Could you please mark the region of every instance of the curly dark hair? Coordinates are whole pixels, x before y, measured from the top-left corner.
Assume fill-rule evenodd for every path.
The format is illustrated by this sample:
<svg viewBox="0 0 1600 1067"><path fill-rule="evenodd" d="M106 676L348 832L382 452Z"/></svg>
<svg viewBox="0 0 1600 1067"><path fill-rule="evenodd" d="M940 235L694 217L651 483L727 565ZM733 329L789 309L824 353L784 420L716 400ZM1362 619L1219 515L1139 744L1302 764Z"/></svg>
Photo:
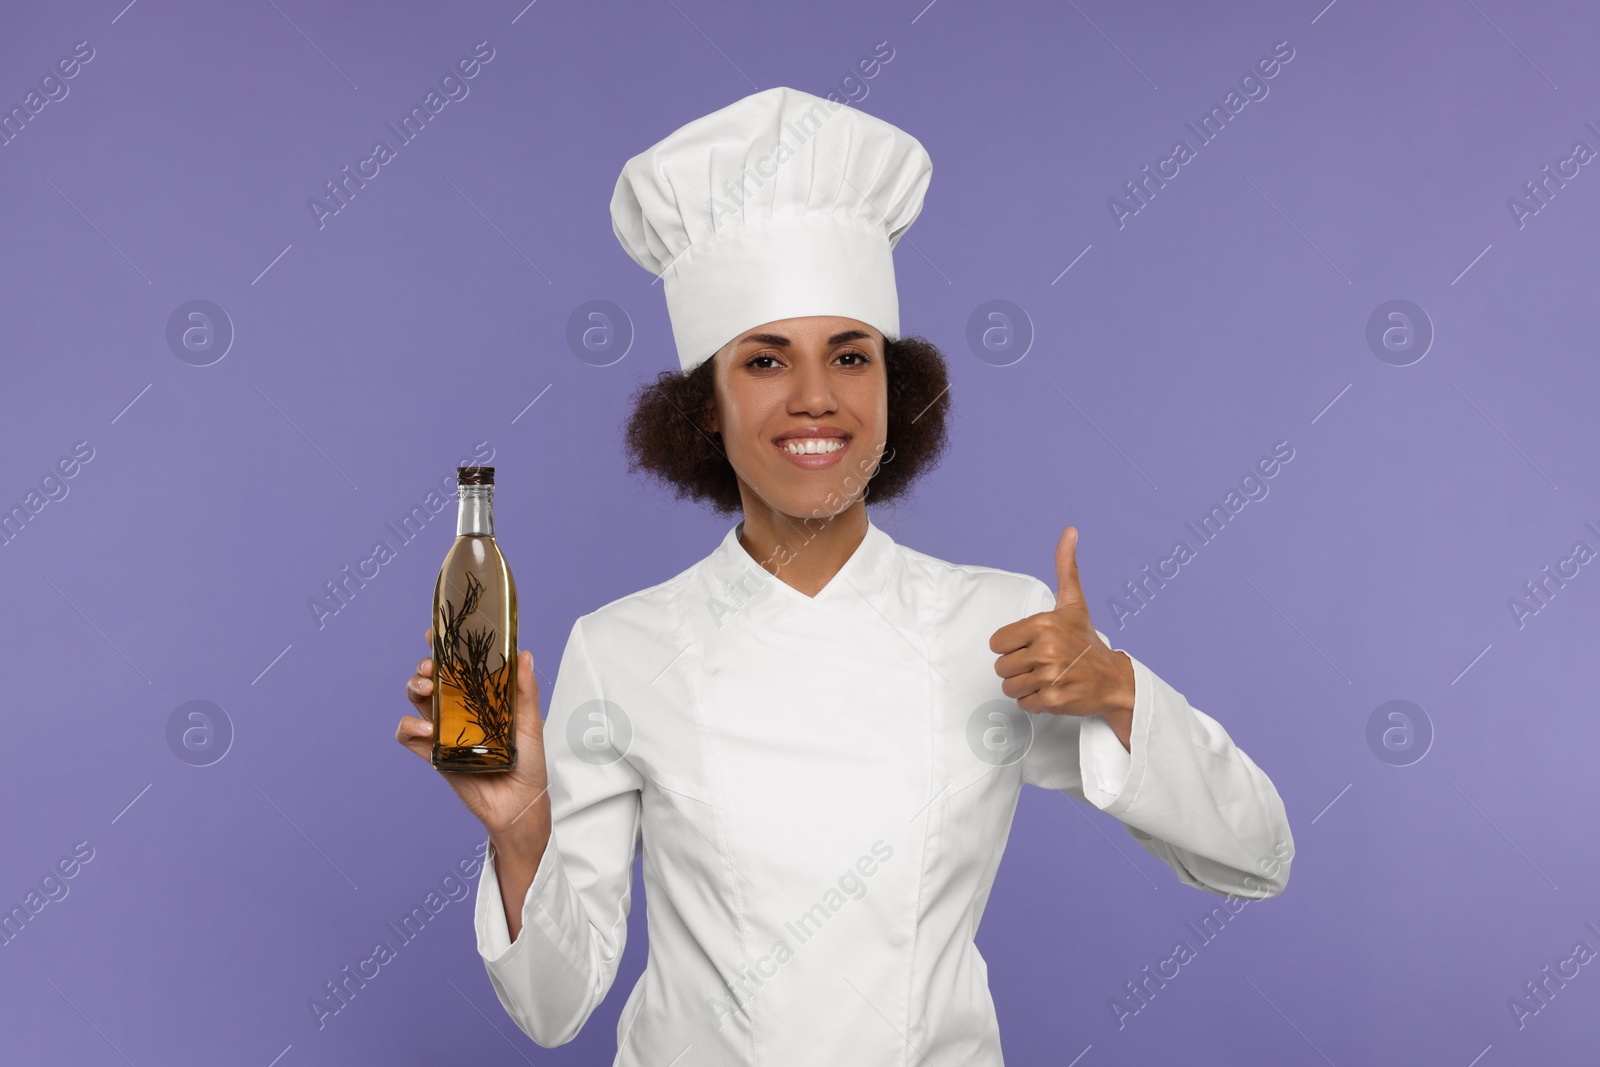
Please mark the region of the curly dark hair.
<svg viewBox="0 0 1600 1067"><path fill-rule="evenodd" d="M679 498L704 502L720 514L729 515L743 509L736 475L722 448L720 432L707 431L696 416L710 411L714 393L713 360L707 359L688 373L664 371L635 390L624 436L630 472L641 472L673 490ZM884 342L884 357L887 385L887 427L884 454L866 489L874 501L885 502L903 497L921 474L937 465L947 444L946 423L950 407L948 374L944 357L932 343L917 335Z"/></svg>

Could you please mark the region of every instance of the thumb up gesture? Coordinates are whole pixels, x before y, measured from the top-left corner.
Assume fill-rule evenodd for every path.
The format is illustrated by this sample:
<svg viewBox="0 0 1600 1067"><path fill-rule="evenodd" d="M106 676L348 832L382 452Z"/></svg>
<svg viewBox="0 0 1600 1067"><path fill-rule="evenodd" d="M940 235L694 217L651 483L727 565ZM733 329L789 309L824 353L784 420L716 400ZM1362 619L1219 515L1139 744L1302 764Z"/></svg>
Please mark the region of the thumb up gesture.
<svg viewBox="0 0 1600 1067"><path fill-rule="evenodd" d="M1056 547L1057 591L1055 607L1004 626L992 635L989 648L998 655L994 670L1003 678L1002 690L1026 711L1085 716L1100 713L1110 719L1131 717L1134 701L1134 674L1131 660L1102 641L1091 623L1076 563L1077 528L1067 526Z"/></svg>

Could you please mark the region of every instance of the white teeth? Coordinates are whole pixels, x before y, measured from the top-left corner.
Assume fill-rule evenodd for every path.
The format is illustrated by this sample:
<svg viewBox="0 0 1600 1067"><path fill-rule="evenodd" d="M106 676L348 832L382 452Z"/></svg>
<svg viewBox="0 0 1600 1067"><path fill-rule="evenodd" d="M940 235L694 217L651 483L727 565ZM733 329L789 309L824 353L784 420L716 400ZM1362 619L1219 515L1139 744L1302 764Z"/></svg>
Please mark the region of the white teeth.
<svg viewBox="0 0 1600 1067"><path fill-rule="evenodd" d="M781 446L791 454L825 454L840 450L845 447L845 442L838 438L821 438L817 439L788 439L781 442Z"/></svg>

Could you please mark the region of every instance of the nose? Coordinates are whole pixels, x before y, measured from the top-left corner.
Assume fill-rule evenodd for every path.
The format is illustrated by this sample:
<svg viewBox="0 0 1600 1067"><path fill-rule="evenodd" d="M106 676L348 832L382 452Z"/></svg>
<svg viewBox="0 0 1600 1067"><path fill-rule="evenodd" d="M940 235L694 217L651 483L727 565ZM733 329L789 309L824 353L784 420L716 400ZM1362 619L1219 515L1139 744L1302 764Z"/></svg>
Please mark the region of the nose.
<svg viewBox="0 0 1600 1067"><path fill-rule="evenodd" d="M791 392L789 403L789 413L819 416L837 409L831 376L823 353L809 351L800 354L795 363L794 373L790 376Z"/></svg>

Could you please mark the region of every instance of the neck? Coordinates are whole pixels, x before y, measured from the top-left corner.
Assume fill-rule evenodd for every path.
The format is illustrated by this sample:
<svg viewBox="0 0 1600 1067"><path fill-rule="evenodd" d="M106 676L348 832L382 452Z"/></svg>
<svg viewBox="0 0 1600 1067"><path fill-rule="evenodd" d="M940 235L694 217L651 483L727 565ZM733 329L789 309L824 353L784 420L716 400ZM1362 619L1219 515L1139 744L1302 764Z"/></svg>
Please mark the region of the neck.
<svg viewBox="0 0 1600 1067"><path fill-rule="evenodd" d="M790 516L766 506L746 507L739 544L762 566L784 582L807 596L814 596L834 577L864 540L869 527L864 499L858 499L834 516L819 518Z"/></svg>

